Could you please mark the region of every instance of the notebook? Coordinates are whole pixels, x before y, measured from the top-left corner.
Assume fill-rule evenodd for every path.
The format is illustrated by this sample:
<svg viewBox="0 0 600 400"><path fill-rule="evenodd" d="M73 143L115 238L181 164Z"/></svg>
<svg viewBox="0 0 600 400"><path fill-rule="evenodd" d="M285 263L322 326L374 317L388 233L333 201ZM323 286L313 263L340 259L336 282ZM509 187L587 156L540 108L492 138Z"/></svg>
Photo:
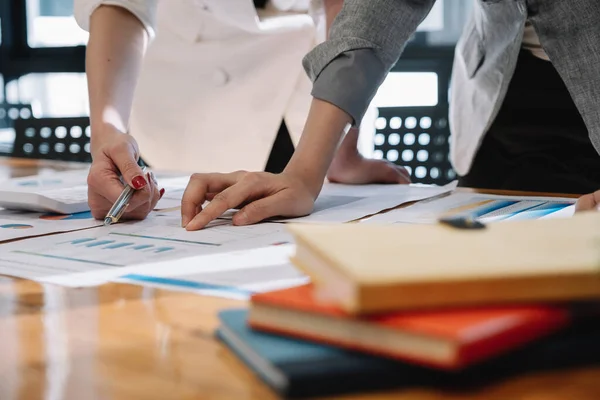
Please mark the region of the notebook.
<svg viewBox="0 0 600 400"><path fill-rule="evenodd" d="M294 224L288 227L298 245L291 261L314 281L320 299L336 303L350 313L375 313L395 310L545 301L557 301L600 298L600 213L589 212L562 219L516 221L488 225L480 229L462 229L445 224L427 225L401 225L383 226L358 224L336 225L314 225Z"/></svg>
<svg viewBox="0 0 600 400"><path fill-rule="evenodd" d="M218 338L234 352L260 379L280 395L287 397L296 397L329 396L358 391L368 391L397 387L403 384L418 384L428 382L435 382L436 377L441 377L438 372L416 367L386 359L369 356L333 347L253 331L246 325L247 309L234 309L219 312L221 324L216 333Z"/></svg>
<svg viewBox="0 0 600 400"><path fill-rule="evenodd" d="M572 314L568 307L536 306L522 306L412 312L395 312L380 316L354 318L337 307L320 304L314 299L311 284L298 287L253 295L248 320L249 325L255 329L333 345L448 370L457 370L512 350L562 329L570 324Z"/></svg>
<svg viewBox="0 0 600 400"><path fill-rule="evenodd" d="M503 356L457 372L436 370L387 359L373 357L329 346L288 338L251 330L246 323L247 311L243 309L222 311L219 315L221 324L216 333L217 337L228 347L266 384L284 398L311 398L325 396L337 396L350 393L362 393L393 389L404 389L417 388L421 393L423 388L438 390L485 390L485 386L516 375L522 376L527 373L568 368L600 365L600 322L577 325Z"/></svg>

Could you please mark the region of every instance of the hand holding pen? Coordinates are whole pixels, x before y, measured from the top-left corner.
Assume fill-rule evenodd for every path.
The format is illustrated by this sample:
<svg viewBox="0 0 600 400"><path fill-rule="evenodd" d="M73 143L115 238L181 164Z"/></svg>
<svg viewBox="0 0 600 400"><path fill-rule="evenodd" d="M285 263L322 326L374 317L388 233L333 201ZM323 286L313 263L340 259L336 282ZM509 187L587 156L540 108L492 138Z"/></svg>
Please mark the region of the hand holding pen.
<svg viewBox="0 0 600 400"><path fill-rule="evenodd" d="M104 219L104 225L107 226L118 222L124 213L130 202L135 190L131 185L124 183L124 188L120 195L115 202L109 211ZM142 167L142 172L146 175L146 167Z"/></svg>
<svg viewBox="0 0 600 400"><path fill-rule="evenodd" d="M138 220L143 219L154 209L162 194L152 173L146 173L138 163L139 150L133 137L127 134L117 133L97 137L92 148L93 161L88 175L88 201L93 217L99 220L105 220L111 210L116 203L120 203L125 199L124 207L120 209L120 215L111 215L118 220ZM132 193L124 193L128 186L131 188L126 191ZM114 209L111 214L116 214ZM112 218L111 223L116 222Z"/></svg>
<svg viewBox="0 0 600 400"><path fill-rule="evenodd" d="M127 209L136 191L131 185L124 184L124 188L120 195L106 215L104 219L104 225L107 226L119 222L119 221ZM146 174L146 167L142 167L143 173L148 177L149 185L156 187L157 182L152 172ZM159 200L164 193L164 189L161 189L159 193Z"/></svg>

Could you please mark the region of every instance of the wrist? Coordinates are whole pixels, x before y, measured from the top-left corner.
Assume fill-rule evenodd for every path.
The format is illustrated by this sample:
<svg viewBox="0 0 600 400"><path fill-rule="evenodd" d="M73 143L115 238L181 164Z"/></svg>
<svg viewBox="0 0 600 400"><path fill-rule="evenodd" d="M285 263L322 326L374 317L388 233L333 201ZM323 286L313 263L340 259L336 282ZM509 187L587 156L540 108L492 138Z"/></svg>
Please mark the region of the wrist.
<svg viewBox="0 0 600 400"><path fill-rule="evenodd" d="M126 133L119 131L114 125L107 123L101 123L97 124L91 124L90 129L91 129L90 142L91 150L92 154L93 154L106 145L110 143L115 141L119 136Z"/></svg>
<svg viewBox="0 0 600 400"><path fill-rule="evenodd" d="M332 166L336 165L344 167L349 165L353 165L361 161L363 158L358 149L358 143L359 131L357 127L352 127L348 132L342 141L335 154L332 162Z"/></svg>
<svg viewBox="0 0 600 400"><path fill-rule="evenodd" d="M343 135L351 120L350 116L341 109L330 103L314 98L307 119L302 135L294 154L284 171L284 173L299 179L316 199L324 183L327 172Z"/></svg>
<svg viewBox="0 0 600 400"><path fill-rule="evenodd" d="M323 170L320 168L315 168L313 163L307 162L303 160L295 154L290 161L284 170L283 174L290 176L301 181L314 198L315 200L317 198L321 190L325 180L327 169Z"/></svg>

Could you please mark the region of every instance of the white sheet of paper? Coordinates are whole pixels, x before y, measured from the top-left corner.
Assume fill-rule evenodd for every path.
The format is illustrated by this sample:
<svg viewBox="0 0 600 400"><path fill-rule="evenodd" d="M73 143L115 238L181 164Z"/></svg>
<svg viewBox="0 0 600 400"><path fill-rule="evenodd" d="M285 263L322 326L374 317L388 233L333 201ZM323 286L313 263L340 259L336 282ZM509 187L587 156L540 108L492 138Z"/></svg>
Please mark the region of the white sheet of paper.
<svg viewBox="0 0 600 400"><path fill-rule="evenodd" d="M573 215L575 199L569 198L543 197L507 196L462 192L456 192L446 196L439 198L422 201L410 206L374 216L363 222L369 224L422 223L436 223L442 216L463 215L468 215L486 223L501 221L566 217Z"/></svg>
<svg viewBox="0 0 600 400"><path fill-rule="evenodd" d="M192 292L201 294L242 299L246 299L253 293L282 289L305 284L310 279L294 267L289 261L289 257L293 254L295 245L282 245L218 254L193 257L179 260L175 263L163 262L128 268L121 277L114 281L180 291Z"/></svg>
<svg viewBox="0 0 600 400"><path fill-rule="evenodd" d="M0 243L5 241L62 232L68 232L98 226L102 223L95 220L89 212L67 215L60 215L26 212L0 209Z"/></svg>
<svg viewBox="0 0 600 400"><path fill-rule="evenodd" d="M283 244L292 241L291 235L286 231L283 224L269 223L234 228L229 221L218 220L211 224L209 228L200 231L188 232L181 228L179 213L154 214L145 221L118 224L108 227L103 227L10 243L0 246L0 274L24 278L47 283L51 277L84 273L74 280L62 283L69 286L82 286L102 283L120 274L119 270L124 267L158 261L171 261L196 255L211 254ZM90 273L94 276L100 270L101 280L86 280L85 274Z"/></svg>
<svg viewBox="0 0 600 400"><path fill-rule="evenodd" d="M157 179L159 184L159 188L164 188L165 192L163 196L156 205L154 209L158 211L163 211L172 210L181 206L182 197L190 178L189 176L180 176L171 178Z"/></svg>
<svg viewBox="0 0 600 400"><path fill-rule="evenodd" d="M86 185L89 169L79 169L71 171L49 172L43 174L9 179L0 183L0 187L5 191L13 191L36 192Z"/></svg>
<svg viewBox="0 0 600 400"><path fill-rule="evenodd" d="M357 220L406 203L434 197L452 191L456 186L456 181L444 186L422 185L387 185L383 184L365 185L350 185L326 183L315 203L313 212L308 216L296 218L277 218L272 220L279 222L310 223L343 223ZM237 210L230 210L221 217L230 220Z"/></svg>

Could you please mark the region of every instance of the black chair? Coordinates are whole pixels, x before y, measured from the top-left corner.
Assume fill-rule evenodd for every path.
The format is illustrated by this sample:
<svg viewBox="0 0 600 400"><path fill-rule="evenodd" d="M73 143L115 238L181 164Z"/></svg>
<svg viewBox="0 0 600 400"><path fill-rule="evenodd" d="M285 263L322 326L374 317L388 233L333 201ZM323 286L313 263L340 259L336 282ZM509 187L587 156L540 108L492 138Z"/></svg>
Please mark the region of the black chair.
<svg viewBox="0 0 600 400"><path fill-rule="evenodd" d="M389 107L379 108L379 119L376 124L375 143L374 148L376 155L404 166L409 170L412 182L417 183L444 185L454 180L456 175L449 160L449 144L450 132L448 120L449 101L448 97L454 52L454 46L430 47L407 47L402 57L392 69L392 72L432 72L436 74L438 83L437 106L403 107Z"/></svg>
<svg viewBox="0 0 600 400"><path fill-rule="evenodd" d="M29 119L33 118L33 114L31 105L27 104L0 103L0 129L11 128L13 127L15 121L19 119Z"/></svg>
<svg viewBox="0 0 600 400"><path fill-rule="evenodd" d="M412 182L417 183L443 185L455 179L456 175L449 162L449 143L448 110L447 106L437 106L429 107L393 107L379 108L379 116L376 124L375 145L375 153L380 152L381 157L406 167L410 173Z"/></svg>
<svg viewBox="0 0 600 400"><path fill-rule="evenodd" d="M90 137L91 133L89 117L70 117L68 118L44 118L24 120L20 119L14 120L15 138L11 156L21 158L55 160L87 163L91 163L90 144ZM144 160L140 158L140 164L150 167Z"/></svg>
<svg viewBox="0 0 600 400"><path fill-rule="evenodd" d="M15 138L12 153L12 157L39 159L45 159L88 163L91 162L90 147L90 126L88 117L73 117L71 118L18 119L14 120Z"/></svg>

